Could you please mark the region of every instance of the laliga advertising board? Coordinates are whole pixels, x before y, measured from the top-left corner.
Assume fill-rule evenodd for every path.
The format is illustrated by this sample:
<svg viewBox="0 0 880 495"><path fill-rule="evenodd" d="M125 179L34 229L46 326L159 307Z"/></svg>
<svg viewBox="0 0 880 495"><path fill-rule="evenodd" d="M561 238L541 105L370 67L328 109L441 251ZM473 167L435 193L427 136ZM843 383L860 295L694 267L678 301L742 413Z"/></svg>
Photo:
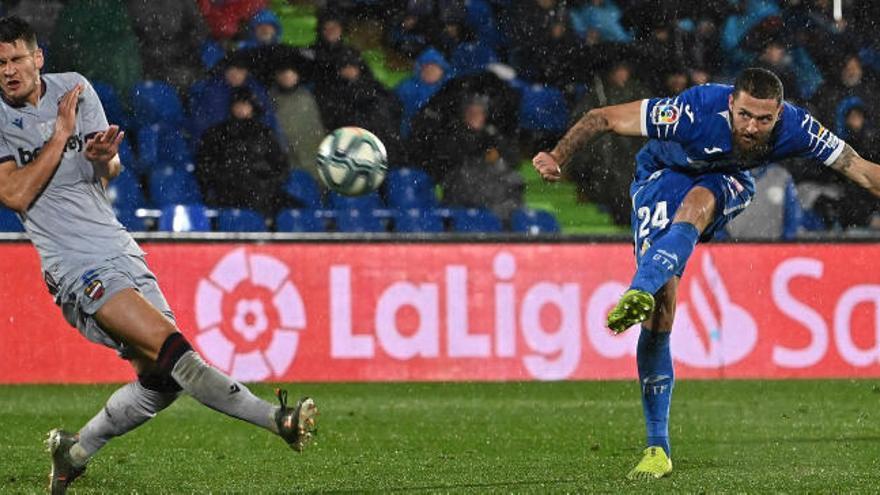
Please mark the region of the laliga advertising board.
<svg viewBox="0 0 880 495"><path fill-rule="evenodd" d="M605 316L626 286L634 267L628 244L302 244L157 243L144 245L152 266L185 334L212 364L244 381L520 380L635 378L636 330L614 337L603 326ZM697 248L682 282L672 346L678 376L685 378L750 378L880 376L880 284L873 260L880 258L880 247L872 244L815 245L710 245ZM108 349L87 342L63 321L40 279L37 256L29 243L0 244L0 270L6 282L0 286L2 310L0 383L121 381L131 379L134 373Z"/></svg>

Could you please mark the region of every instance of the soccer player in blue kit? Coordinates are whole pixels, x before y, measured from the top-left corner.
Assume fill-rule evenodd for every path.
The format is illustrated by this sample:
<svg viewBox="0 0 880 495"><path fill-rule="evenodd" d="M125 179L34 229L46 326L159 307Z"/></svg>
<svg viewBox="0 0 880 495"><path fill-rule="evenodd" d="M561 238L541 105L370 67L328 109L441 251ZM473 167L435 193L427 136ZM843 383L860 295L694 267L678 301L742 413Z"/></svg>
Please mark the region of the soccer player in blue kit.
<svg viewBox="0 0 880 495"><path fill-rule="evenodd" d="M212 409L272 431L299 452L309 443L315 430L317 409L313 399L303 396L293 408L287 406L287 392L278 390L279 407L252 394L247 387L205 362L178 330L174 316L146 262L144 252L116 218L106 193L106 184L122 171L117 149L125 133L116 126L108 125L101 103L89 82L78 73L40 74L45 61L32 28L18 17L0 17L0 203L16 211L40 258L45 282L66 320L89 340L115 349L122 358L130 362L138 377L112 394L104 407L76 433L52 429L47 442L52 458L50 489L53 494L65 493L69 485L85 471L88 461L110 440L133 430L173 403L183 391Z"/></svg>
<svg viewBox="0 0 880 495"><path fill-rule="evenodd" d="M678 283L696 243L708 240L749 205L756 189L749 169L791 157L808 157L839 172L880 197L880 167L860 157L855 150L814 119L807 111L784 101L783 85L775 74L763 69L745 69L732 85L708 84L690 88L676 97L647 99L589 111L562 137L553 150L536 154L532 164L546 181L559 181L564 167L577 149L605 132L650 138L637 155L634 181L631 186L632 222L637 269L630 286L607 317L607 325L615 334L642 323L637 349L637 363L647 434L647 447L640 462L627 474L630 479L659 479L673 471L667 423L674 377L669 338L672 327Z"/></svg>

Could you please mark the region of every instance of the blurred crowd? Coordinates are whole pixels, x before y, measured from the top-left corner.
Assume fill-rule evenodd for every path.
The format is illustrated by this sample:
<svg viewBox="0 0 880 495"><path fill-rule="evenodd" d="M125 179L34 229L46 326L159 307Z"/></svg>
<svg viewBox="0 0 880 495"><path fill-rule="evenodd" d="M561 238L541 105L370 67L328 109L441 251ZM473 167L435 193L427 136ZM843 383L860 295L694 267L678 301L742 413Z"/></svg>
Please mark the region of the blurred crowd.
<svg viewBox="0 0 880 495"><path fill-rule="evenodd" d="M522 206L525 186L519 165L535 151L552 145L572 122L591 109L657 95L673 95L696 83L731 82L740 68L757 65L774 71L784 82L787 100L808 107L818 119L870 160L880 160L876 133L880 39L874 22L880 19L880 1L843 0L843 19L835 19L832 0L329 0L316 2L251 0L4 0L2 15L18 15L33 24L47 59L46 71L79 71L94 82L111 120L132 130L127 165L135 183L152 192L158 175L191 174L198 200L211 207L249 208L271 218L281 210L306 206L288 187L292 170L314 173L314 155L321 138L331 129L351 125L369 128L387 144L390 166L423 170L441 190L440 205L488 208L504 221ZM731 236L794 237L799 231L877 227L877 202L822 166L794 161L757 171L761 193L751 209L767 226L762 230L750 219L731 225ZM579 152L565 173L577 186L578 201L597 204L622 226L630 222L628 189L640 140L606 135ZM361 51L350 42L352 29L375 29L383 51L411 62L412 74L393 85L377 78ZM315 35L310 44L285 42L285 6L314 7ZM141 109L137 98L171 98L170 110ZM143 200L146 205L164 201L150 193Z"/></svg>

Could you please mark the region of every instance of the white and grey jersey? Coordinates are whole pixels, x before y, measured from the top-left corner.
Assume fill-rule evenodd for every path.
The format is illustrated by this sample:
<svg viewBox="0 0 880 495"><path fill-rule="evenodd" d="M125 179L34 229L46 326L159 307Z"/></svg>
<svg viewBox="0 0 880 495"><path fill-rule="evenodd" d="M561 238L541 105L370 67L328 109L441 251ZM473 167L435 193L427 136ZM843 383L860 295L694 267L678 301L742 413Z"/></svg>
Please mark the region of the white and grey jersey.
<svg viewBox="0 0 880 495"><path fill-rule="evenodd" d="M100 179L96 174L93 164L84 157L85 141L96 133L109 128L101 103L89 82L79 73L43 74L42 79L43 93L37 105L13 106L0 98L0 163L14 160L19 168L25 167L34 160L53 133L57 116L57 104L61 97L78 83L82 83L83 89L77 111L75 132L69 139L56 173L26 212L20 216L28 236L38 251L43 269L62 275L77 267L126 254L143 255L142 251L127 231L117 220Z"/></svg>

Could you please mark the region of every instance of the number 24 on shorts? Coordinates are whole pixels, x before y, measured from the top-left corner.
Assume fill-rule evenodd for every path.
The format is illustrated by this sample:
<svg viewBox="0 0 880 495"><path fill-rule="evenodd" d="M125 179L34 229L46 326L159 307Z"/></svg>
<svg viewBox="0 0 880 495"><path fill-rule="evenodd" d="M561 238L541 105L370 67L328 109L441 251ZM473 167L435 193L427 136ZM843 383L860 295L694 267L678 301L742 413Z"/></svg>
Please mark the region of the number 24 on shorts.
<svg viewBox="0 0 880 495"><path fill-rule="evenodd" d="M652 215L652 208L647 206L640 207L637 211L637 216L640 221L638 234L639 238L644 238L648 236L651 228L663 229L668 225L669 221L667 211L667 201L660 201L654 205Z"/></svg>

